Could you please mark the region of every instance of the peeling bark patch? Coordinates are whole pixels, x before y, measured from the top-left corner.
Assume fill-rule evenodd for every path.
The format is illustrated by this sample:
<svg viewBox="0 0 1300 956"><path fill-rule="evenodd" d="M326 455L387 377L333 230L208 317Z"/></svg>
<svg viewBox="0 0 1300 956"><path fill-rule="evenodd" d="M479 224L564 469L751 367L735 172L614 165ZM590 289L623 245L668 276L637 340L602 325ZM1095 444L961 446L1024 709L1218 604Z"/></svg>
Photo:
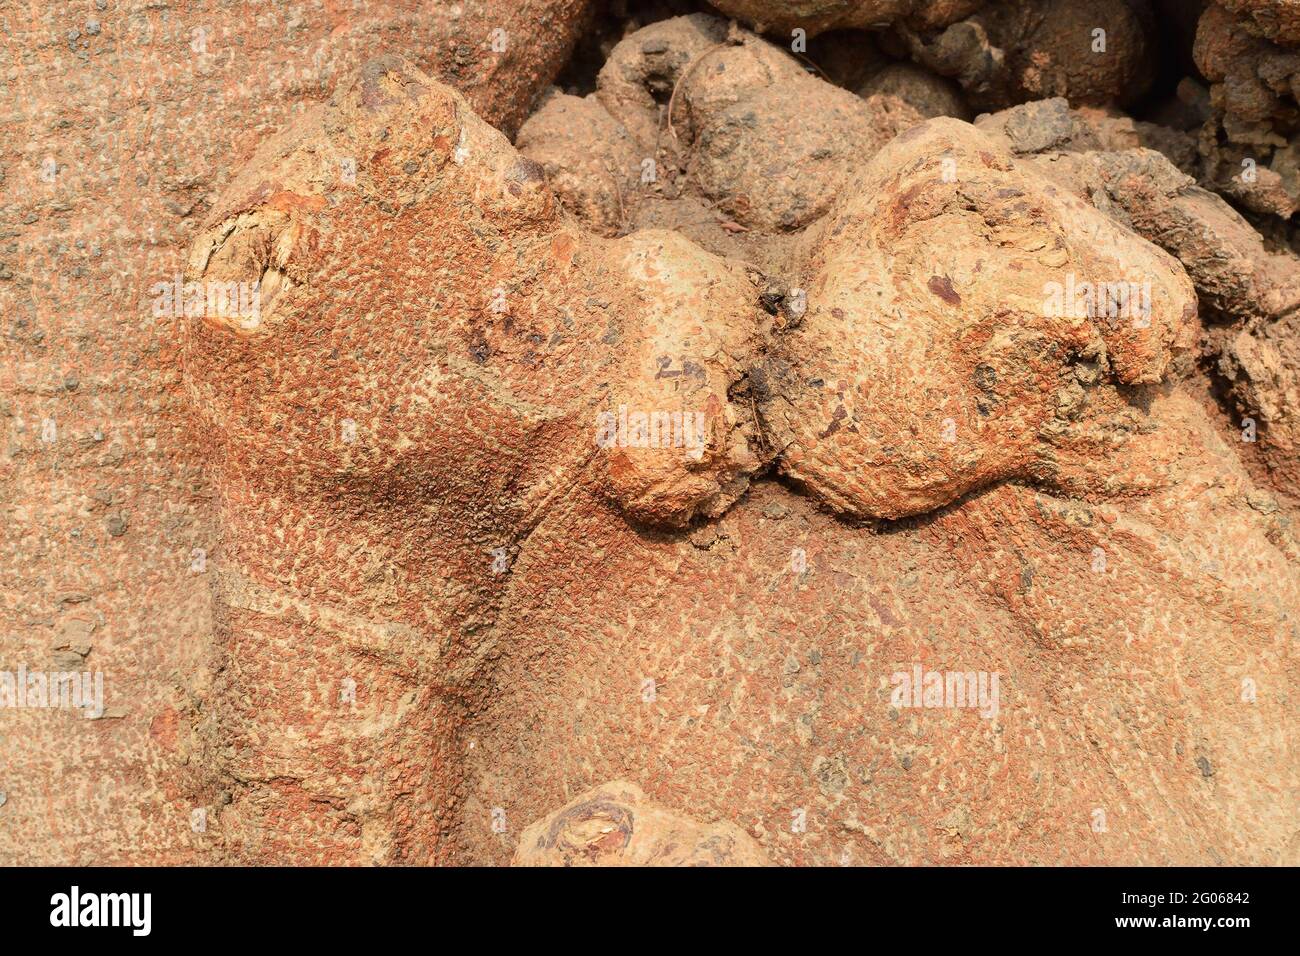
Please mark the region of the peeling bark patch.
<svg viewBox="0 0 1300 956"><path fill-rule="evenodd" d="M825 438L833 434L840 429L841 425L847 414L842 405L837 407L833 414L831 424L823 431L819 437Z"/></svg>
<svg viewBox="0 0 1300 956"><path fill-rule="evenodd" d="M946 302L953 305L960 305L962 301L960 296L956 292L949 277L932 276L927 283L928 289Z"/></svg>

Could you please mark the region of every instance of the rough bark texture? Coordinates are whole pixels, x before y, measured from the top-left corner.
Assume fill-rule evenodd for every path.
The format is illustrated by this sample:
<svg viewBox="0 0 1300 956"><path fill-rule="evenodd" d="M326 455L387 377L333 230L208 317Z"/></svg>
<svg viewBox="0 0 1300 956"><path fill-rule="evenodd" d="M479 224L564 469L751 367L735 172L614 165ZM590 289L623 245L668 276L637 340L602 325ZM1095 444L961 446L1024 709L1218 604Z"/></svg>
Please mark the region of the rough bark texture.
<svg viewBox="0 0 1300 956"><path fill-rule="evenodd" d="M919 27L943 27L983 6L984 0L863 0L722 0L713 5L720 11L745 22L761 32L770 31L787 35L795 29L802 29L810 36L832 29L880 27L903 21Z"/></svg>
<svg viewBox="0 0 1300 956"><path fill-rule="evenodd" d="M1300 306L1300 259L1290 249L1271 249L1243 217L1218 196L1196 185L1160 153L1137 145L1139 139L1111 118L1070 111L1065 100L1057 99L1019 107L980 119L980 127L1000 133L1014 152L1030 156L1044 174L1177 257L1193 282L1207 323L1202 351L1213 373L1219 376L1239 425L1253 422L1262 429L1258 447L1272 483L1292 497L1300 495L1300 425L1295 410L1300 393L1300 362L1296 353L1295 327Z"/></svg>
<svg viewBox="0 0 1300 956"><path fill-rule="evenodd" d="M1215 188L1232 196L1253 212L1289 217L1300 208L1300 60L1298 32L1300 20L1294 5L1258 0L1241 0L1221 6L1212 2L1199 20L1194 49L1195 64L1209 83L1211 116L1201 133L1201 146L1206 162L1206 176L1215 182Z"/></svg>
<svg viewBox="0 0 1300 956"><path fill-rule="evenodd" d="M1154 80L1153 29L1144 5L842 3L728 2L717 6L777 40L709 15L603 17L600 69L565 64L585 3L368 5L358 11L251 9L239 24L200 4L140 10L77 27L0 9L15 46L3 187L6 417L5 669L102 669L107 709L96 721L65 711L0 708L0 861L585 865L1297 863L1294 663L1300 568L1294 521L1300 489L1300 281L1285 204L1252 200L1215 175L1210 128L1231 130L1240 76L1272 77L1297 27L1285 4L1240 0L1204 11L1194 53L1203 75L1139 120L1119 111ZM998 676L1000 696L958 707L897 691L912 671ZM787 49L794 27L820 37L835 86ZM256 282L257 310L216 309L202 291ZM1289 132L1284 94L1274 91L1249 122ZM154 309L176 272L181 294L170 313ZM1105 24L1107 51L1093 56L1091 29ZM131 99L94 107L100 89Z"/></svg>
<svg viewBox="0 0 1300 956"><path fill-rule="evenodd" d="M106 674L106 715L101 721L23 709L0 711L0 861L100 863L207 859L212 839L192 828L192 809L221 806L230 795L199 783L192 739L212 677L213 614L208 575L223 559L201 466L214 438L179 414L175 317L153 315L154 283L170 283L184 268L186 247L221 190L263 141L371 56L397 49L465 90L485 118L516 125L568 56L584 3L544 2L217 3L194 0L174 4L98 2L0 5L0 323L0 409L7 432L0 472L0 497L5 504L0 670L76 663ZM492 30L505 29L506 52L492 50Z"/></svg>

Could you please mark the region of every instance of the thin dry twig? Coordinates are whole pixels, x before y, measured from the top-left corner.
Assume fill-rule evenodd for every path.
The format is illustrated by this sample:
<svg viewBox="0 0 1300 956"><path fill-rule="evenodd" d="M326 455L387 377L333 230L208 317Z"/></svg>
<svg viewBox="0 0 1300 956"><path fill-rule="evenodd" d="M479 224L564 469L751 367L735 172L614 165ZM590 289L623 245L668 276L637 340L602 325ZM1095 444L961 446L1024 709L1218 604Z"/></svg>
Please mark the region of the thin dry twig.
<svg viewBox="0 0 1300 956"><path fill-rule="evenodd" d="M813 69L824 80L832 85L836 85L817 63L807 56L796 51L791 51L793 56L797 57Z"/></svg>
<svg viewBox="0 0 1300 956"><path fill-rule="evenodd" d="M703 60L716 51L731 44L729 40L724 40L707 49L693 60L683 72L675 84L669 100L667 114L667 123L669 131L675 143L679 141L672 121L674 104L680 88Z"/></svg>

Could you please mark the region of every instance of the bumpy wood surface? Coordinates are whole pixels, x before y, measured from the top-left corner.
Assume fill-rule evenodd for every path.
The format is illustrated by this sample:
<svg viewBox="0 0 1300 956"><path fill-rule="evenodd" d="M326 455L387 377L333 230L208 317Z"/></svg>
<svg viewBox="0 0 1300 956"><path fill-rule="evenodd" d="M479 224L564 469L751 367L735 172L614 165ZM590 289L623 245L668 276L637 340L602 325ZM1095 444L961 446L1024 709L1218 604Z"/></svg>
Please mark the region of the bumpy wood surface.
<svg viewBox="0 0 1300 956"><path fill-rule="evenodd" d="M212 674L213 612L209 574L222 563L222 548L202 470L214 436L195 427L179 398L176 317L154 315L155 283L170 283L185 267L185 250L222 190L262 141L330 91L368 58L396 49L466 92L483 116L508 128L528 113L533 96L559 71L582 24L580 3L393 0L357 2L126 3L98 0L41 4L0 2L0 322L0 408L7 433L0 484L5 514L0 560L5 598L0 604L0 669L45 668L72 653L106 675L106 718L91 722L55 712L4 710L0 719L0 862L102 863L207 859L213 841L192 828L192 810L221 807L230 794L202 784L191 741ZM505 50L492 49L496 29L504 30Z"/></svg>
<svg viewBox="0 0 1300 956"><path fill-rule="evenodd" d="M0 709L0 861L585 865L1295 863L1295 640L1300 572L1296 538L1297 260L1191 175L1187 141L1129 121L1110 106L1135 79L1114 59L1026 78L1014 62L1048 63L1078 37L1054 4L811 4L786 24L749 2L718 6L766 30L890 27L894 53L921 63L835 87L757 33L701 13L627 30L585 87L534 97L564 63L583 4L368 6L363 16L265 14L189 48L206 8L128 18L186 38L165 72L179 99L166 107L145 86L108 132L70 105L43 129L33 116L51 88L18 102L4 185L18 227L0 287L9 324L6 589L4 661L103 668L109 685L104 716ZM120 42L107 13L96 31L23 46L27 76L69 85L68 104L132 81L94 73L92 43ZM182 283L261 283L258 314L152 315L150 287L176 273ZM997 675L998 697L979 706L916 706L893 686L912 670ZM289 45L312 80L250 110L229 91L287 47L265 37L272 26L320 39ZM1139 290L1126 308L1053 309L1049 289L1088 284ZM978 34L1009 53L995 82L963 70L958 40ZM1232 3L1228 12L1262 44L1293 41L1268 4ZM1127 56L1148 41L1139 16L1113 35ZM157 127L193 136L193 148L154 142ZM45 183L40 158L79 151ZM969 123L969 103L1009 107Z"/></svg>

